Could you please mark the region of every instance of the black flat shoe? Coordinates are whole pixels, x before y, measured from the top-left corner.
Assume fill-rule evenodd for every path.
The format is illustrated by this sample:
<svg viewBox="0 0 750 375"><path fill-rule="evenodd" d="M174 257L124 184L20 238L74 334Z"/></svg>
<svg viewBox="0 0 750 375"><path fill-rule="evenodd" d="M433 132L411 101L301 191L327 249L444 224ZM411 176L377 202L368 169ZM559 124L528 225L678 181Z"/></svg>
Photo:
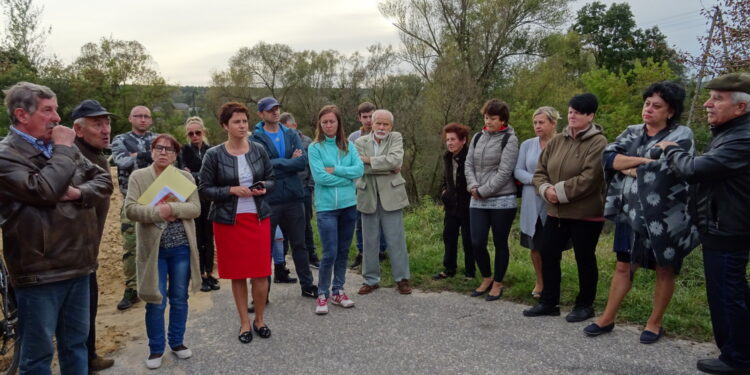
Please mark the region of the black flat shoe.
<svg viewBox="0 0 750 375"><path fill-rule="evenodd" d="M209 282L211 290L215 291L216 290L220 290L220 285L219 280L211 276L207 277L207 278Z"/></svg>
<svg viewBox="0 0 750 375"><path fill-rule="evenodd" d="M433 280L440 280L445 279L451 277L452 277L456 274L451 274L444 271L437 274L432 277Z"/></svg>
<svg viewBox="0 0 750 375"><path fill-rule="evenodd" d="M736 368L729 365L717 358L711 359L702 359L697 361L697 369L703 372L714 374L750 374L750 368L744 369L740 368Z"/></svg>
<svg viewBox="0 0 750 375"><path fill-rule="evenodd" d="M598 336L602 334L611 332L615 326L615 322L608 325L601 327L595 323L593 323L583 329L584 332L587 336L592 337Z"/></svg>
<svg viewBox="0 0 750 375"><path fill-rule="evenodd" d="M247 344L251 342L253 338L252 332L250 331L246 331L241 333L240 334L238 337L239 341L244 344Z"/></svg>
<svg viewBox="0 0 750 375"><path fill-rule="evenodd" d="M252 326L254 331L262 338L266 339L271 337L271 330L266 326L265 326L258 328L256 325L255 321L253 321Z"/></svg>
<svg viewBox="0 0 750 375"><path fill-rule="evenodd" d="M499 294L496 296L494 296L488 293L486 297L485 298L486 301L495 301L500 299L503 294L505 288L501 286Z"/></svg>
<svg viewBox="0 0 750 375"><path fill-rule="evenodd" d="M559 306L553 306L547 305L540 303L532 307L523 311L523 315L527 317L548 316L560 316L560 311Z"/></svg>
<svg viewBox="0 0 750 375"><path fill-rule="evenodd" d="M646 330L642 331L642 332L640 336L640 343L645 344L652 344L657 342L660 338L664 336L665 332L663 328L660 327L658 333L654 333L650 331Z"/></svg>
<svg viewBox="0 0 750 375"><path fill-rule="evenodd" d="M200 291L204 292L208 292L212 290L212 288L210 282L207 278L204 278L203 277L201 286Z"/></svg>
<svg viewBox="0 0 750 375"><path fill-rule="evenodd" d="M469 295L472 297L477 297L483 295L491 290L492 284L491 284L484 290L475 290Z"/></svg>
<svg viewBox="0 0 750 375"><path fill-rule="evenodd" d="M577 306L565 317L566 321L571 323L580 322L588 319L594 317L594 309L589 306Z"/></svg>

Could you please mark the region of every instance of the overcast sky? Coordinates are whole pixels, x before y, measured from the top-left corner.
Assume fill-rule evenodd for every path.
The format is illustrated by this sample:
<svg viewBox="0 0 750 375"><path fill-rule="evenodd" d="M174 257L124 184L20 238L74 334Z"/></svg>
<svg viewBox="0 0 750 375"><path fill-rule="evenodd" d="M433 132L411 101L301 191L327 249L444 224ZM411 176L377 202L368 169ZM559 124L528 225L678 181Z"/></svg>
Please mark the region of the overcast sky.
<svg viewBox="0 0 750 375"><path fill-rule="evenodd" d="M186 85L209 85L211 71L226 69L228 59L242 46L252 46L261 41L287 44L296 50L310 49L314 50L333 49L346 54L356 51L364 51L367 46L377 43L399 45L398 32L378 13L376 0L274 0L270 1L190 0L117 0L81 0L71 1L35 0L35 4L44 6L42 23L52 26L52 33L47 39L47 52L56 54L66 63L72 62L79 54L81 46L88 42L97 42L102 37L138 41L145 46L158 65L158 70L170 83ZM717 0L629 0L638 27L658 26L667 35L669 43L689 52L698 52L699 46L696 37L707 32L706 20L698 13L703 6L710 7ZM576 11L590 1L577 0L572 5L570 19L574 20ZM624 1L599 0L607 4Z"/></svg>

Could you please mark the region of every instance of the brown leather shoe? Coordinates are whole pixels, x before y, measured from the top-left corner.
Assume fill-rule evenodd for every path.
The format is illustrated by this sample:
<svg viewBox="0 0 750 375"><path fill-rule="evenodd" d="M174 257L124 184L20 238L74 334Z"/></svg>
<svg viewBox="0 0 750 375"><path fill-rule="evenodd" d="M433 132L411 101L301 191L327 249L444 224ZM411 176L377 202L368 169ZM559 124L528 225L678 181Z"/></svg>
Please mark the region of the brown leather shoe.
<svg viewBox="0 0 750 375"><path fill-rule="evenodd" d="M97 355L95 358L89 361L89 371L100 371L108 368L113 366L115 360L101 357Z"/></svg>
<svg viewBox="0 0 750 375"><path fill-rule="evenodd" d="M359 289L358 294L363 295L369 294L373 292L375 290L379 288L379 286L378 284L372 285L363 284L361 288Z"/></svg>
<svg viewBox="0 0 750 375"><path fill-rule="evenodd" d="M412 289L409 284L409 282L406 278L402 280L397 282L397 288L400 294L410 294L412 293Z"/></svg>

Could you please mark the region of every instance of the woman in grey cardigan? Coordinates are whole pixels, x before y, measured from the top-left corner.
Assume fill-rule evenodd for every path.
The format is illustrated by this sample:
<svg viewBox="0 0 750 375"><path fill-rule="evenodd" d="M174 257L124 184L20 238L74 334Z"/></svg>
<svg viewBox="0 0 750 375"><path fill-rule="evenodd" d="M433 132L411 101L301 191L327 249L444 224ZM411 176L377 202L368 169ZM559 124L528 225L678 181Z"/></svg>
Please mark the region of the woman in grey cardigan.
<svg viewBox="0 0 750 375"><path fill-rule="evenodd" d="M183 343L188 313L188 285L191 280L195 291L201 284L194 219L200 215L200 205L197 189L192 193L185 202L176 202L160 203L155 206L139 204L137 200L163 171L175 161L181 146L173 136L162 134L155 138L151 146L153 164L149 167L134 171L129 178L129 188L124 204L127 217L136 223L136 262L138 295L147 302L145 319L150 352L145 364L150 370L160 367L165 347L165 323L164 315L168 300L170 305L169 312L168 340L171 351L180 359L188 359L193 353ZM193 182L192 176L187 171L178 171L184 176Z"/></svg>
<svg viewBox="0 0 750 375"><path fill-rule="evenodd" d="M520 223L521 238L520 242L522 246L529 249L536 276L535 286L531 293L534 298L540 298L543 287L541 253L540 255L543 228L547 215L544 201L533 184L533 175L541 153L548 142L555 134L557 123L560 117L559 112L552 107L546 106L537 109L532 116L533 128L537 137L526 140L521 145L514 173L515 178L523 184L522 204L521 208Z"/></svg>
<svg viewBox="0 0 750 375"><path fill-rule="evenodd" d="M470 294L475 297L488 293L485 299L490 302L499 299L503 291L503 281L509 260L509 250L507 240L516 211L516 188L513 177L518 151L518 142L513 130L508 124L509 108L506 103L497 99L491 99L484 104L481 112L484 117L485 128L473 137L466 159L465 166L467 189L472 195L470 203L470 221L472 244L477 264L483 278L479 287ZM487 246L488 234L492 227L495 250L495 273L493 279Z"/></svg>

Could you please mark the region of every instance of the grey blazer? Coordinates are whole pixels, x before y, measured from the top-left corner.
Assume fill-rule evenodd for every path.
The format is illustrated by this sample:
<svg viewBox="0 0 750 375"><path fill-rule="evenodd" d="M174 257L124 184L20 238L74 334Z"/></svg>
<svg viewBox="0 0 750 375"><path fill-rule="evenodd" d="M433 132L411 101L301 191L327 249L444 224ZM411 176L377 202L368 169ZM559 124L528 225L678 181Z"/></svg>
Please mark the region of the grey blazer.
<svg viewBox="0 0 750 375"><path fill-rule="evenodd" d="M357 208L361 213L371 214L375 212L377 208L378 198L384 210L393 211L401 209L409 205L408 198L405 187L405 181L400 172L394 174L394 170L401 168L404 154L401 134L397 132L391 132L379 145L377 154L375 150L375 142L373 133L360 137L355 144L359 155L370 157L370 164L364 164L364 176L357 181Z"/></svg>

